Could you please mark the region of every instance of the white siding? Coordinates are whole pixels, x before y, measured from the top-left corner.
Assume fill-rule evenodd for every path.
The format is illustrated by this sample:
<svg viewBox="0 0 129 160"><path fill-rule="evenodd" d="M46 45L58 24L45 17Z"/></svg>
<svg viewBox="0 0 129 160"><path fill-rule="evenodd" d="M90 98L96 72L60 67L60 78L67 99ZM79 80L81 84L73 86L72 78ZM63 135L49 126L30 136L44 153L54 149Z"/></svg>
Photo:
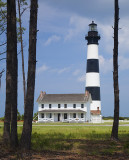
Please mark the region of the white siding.
<svg viewBox="0 0 129 160"><path fill-rule="evenodd" d="M44 109L49 109L49 104L51 104L51 109L59 109L57 110L64 109L73 109L75 108L73 108L73 104L76 104L76 108L75 109L81 109L82 110L87 111L87 108L85 103L65 103L61 102L63 103L46 103L44 104L44 108L42 108L42 104L40 102L38 106L38 111L40 111ZM67 108L64 108L64 104L67 104ZM84 108L81 108L81 104L84 104ZM58 108L58 104L60 104L60 108Z"/></svg>

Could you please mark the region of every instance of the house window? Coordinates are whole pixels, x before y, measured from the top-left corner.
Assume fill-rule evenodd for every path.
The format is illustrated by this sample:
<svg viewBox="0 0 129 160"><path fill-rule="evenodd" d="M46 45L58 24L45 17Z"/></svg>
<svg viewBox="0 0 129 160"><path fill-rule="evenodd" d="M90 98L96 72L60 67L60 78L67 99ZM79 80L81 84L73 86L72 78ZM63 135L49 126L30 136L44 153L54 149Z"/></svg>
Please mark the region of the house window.
<svg viewBox="0 0 129 160"><path fill-rule="evenodd" d="M49 118L52 118L52 113L50 113L49 116Z"/></svg>
<svg viewBox="0 0 129 160"><path fill-rule="evenodd" d="M49 104L49 108L52 108L52 106L53 105Z"/></svg>
<svg viewBox="0 0 129 160"><path fill-rule="evenodd" d="M44 108L44 104L41 104L41 108Z"/></svg>
<svg viewBox="0 0 129 160"><path fill-rule="evenodd" d="M41 116L41 118L44 118L44 113L42 113Z"/></svg>
<svg viewBox="0 0 129 160"><path fill-rule="evenodd" d="M73 108L76 108L76 104L73 104Z"/></svg>
<svg viewBox="0 0 129 160"><path fill-rule="evenodd" d="M62 105L58 104L58 108L61 108L61 106Z"/></svg>
<svg viewBox="0 0 129 160"><path fill-rule="evenodd" d="M97 107L97 110L99 110L99 107Z"/></svg>
<svg viewBox="0 0 129 160"><path fill-rule="evenodd" d="M64 104L64 108L67 108L67 104Z"/></svg>
<svg viewBox="0 0 129 160"><path fill-rule="evenodd" d="M82 112L81 114L81 118L84 118L84 114Z"/></svg>
<svg viewBox="0 0 129 160"><path fill-rule="evenodd" d="M81 108L84 108L84 104L81 104Z"/></svg>
<svg viewBox="0 0 129 160"><path fill-rule="evenodd" d="M76 118L76 113L73 113L73 118Z"/></svg>
<svg viewBox="0 0 129 160"><path fill-rule="evenodd" d="M67 119L67 113L64 113L64 119Z"/></svg>

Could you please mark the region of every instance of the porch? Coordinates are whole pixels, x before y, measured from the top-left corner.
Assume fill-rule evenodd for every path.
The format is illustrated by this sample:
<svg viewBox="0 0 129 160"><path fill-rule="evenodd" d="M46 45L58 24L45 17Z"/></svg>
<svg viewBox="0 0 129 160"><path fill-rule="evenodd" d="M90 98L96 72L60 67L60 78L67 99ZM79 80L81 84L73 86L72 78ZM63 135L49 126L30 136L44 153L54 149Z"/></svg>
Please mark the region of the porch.
<svg viewBox="0 0 129 160"><path fill-rule="evenodd" d="M73 123L71 122L75 123L74 122L78 123L85 122L86 120L86 112L82 110L68 110L70 111L62 110L57 110L59 111L53 110L48 110L50 111L42 110L44 111L40 111L38 114L38 122L66 122Z"/></svg>

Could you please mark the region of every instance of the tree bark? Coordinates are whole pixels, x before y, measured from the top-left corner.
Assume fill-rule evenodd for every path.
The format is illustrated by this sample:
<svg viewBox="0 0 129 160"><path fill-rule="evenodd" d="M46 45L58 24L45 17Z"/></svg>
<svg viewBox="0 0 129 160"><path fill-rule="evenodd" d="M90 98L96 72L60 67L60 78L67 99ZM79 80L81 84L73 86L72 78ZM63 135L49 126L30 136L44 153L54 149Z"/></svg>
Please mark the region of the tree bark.
<svg viewBox="0 0 129 160"><path fill-rule="evenodd" d="M5 142L7 143L11 143L12 148L17 146L18 139L17 141L17 42L16 23L16 4L15 0L7 0L7 54L6 73L6 101L5 112L4 131L3 137ZM10 131L10 121L11 123L11 134Z"/></svg>
<svg viewBox="0 0 129 160"><path fill-rule="evenodd" d="M20 0L18 0L18 7L19 15L19 19L20 33L20 38L21 42L20 40L21 45L21 49L22 61L22 67L23 81L23 85L24 99L24 109L25 111L25 106L26 92L26 88L25 75L24 62L24 57L23 46L23 42L22 31L22 27L21 14L21 9Z"/></svg>
<svg viewBox="0 0 129 160"><path fill-rule="evenodd" d="M118 29L119 17L119 5L118 0L114 0L115 8L114 23L114 43L113 58L113 72L114 88L114 120L112 129L111 138L111 139L116 140L118 140L118 135L119 119L119 90L118 75L118 31L119 27Z"/></svg>
<svg viewBox="0 0 129 160"><path fill-rule="evenodd" d="M33 113L34 97L35 83L35 79L36 61L36 49L37 25L37 16L38 0L31 0L30 18L29 35L29 52L28 69L27 87L26 101L25 106L24 120L23 129L23 130L21 138L21 148L26 149L30 149L31 147L31 137L32 127Z"/></svg>

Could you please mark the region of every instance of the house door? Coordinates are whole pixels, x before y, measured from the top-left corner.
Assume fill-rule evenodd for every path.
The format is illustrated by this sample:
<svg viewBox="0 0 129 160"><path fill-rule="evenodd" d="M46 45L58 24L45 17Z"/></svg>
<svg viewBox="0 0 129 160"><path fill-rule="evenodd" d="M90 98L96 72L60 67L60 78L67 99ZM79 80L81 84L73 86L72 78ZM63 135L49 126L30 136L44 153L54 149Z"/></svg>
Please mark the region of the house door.
<svg viewBox="0 0 129 160"><path fill-rule="evenodd" d="M58 113L58 121L60 121L60 113Z"/></svg>
<svg viewBox="0 0 129 160"><path fill-rule="evenodd" d="M64 119L67 119L67 113L64 113Z"/></svg>

